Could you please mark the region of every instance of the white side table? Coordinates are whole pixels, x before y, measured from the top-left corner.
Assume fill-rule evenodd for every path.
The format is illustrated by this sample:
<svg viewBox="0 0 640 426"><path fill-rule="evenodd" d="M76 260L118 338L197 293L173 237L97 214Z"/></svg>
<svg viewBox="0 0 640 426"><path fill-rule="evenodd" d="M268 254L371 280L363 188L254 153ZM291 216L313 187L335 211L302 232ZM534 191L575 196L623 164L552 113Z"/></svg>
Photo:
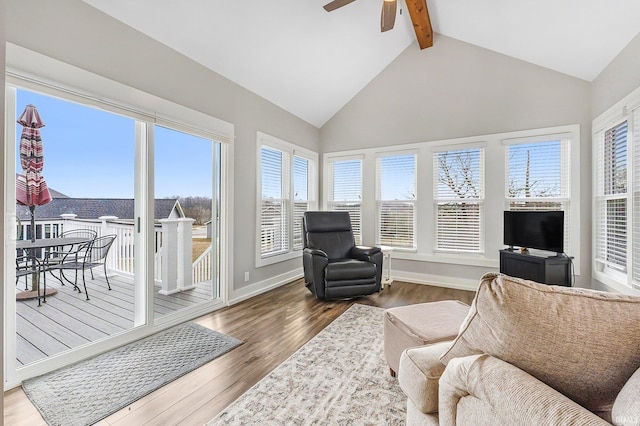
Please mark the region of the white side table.
<svg viewBox="0 0 640 426"><path fill-rule="evenodd" d="M381 283L381 289L383 290L385 287L385 285L391 286L393 280L391 277L391 258L394 247L381 245L380 247L383 254L383 269Z"/></svg>

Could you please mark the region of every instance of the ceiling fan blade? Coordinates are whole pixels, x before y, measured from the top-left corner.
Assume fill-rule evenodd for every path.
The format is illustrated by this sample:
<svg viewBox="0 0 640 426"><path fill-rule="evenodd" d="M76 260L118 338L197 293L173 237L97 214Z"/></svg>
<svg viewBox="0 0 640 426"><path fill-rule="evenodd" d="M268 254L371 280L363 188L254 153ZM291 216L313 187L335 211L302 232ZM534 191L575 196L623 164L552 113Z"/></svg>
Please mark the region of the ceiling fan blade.
<svg viewBox="0 0 640 426"><path fill-rule="evenodd" d="M326 11L329 12L344 6L356 0L335 0L323 6Z"/></svg>
<svg viewBox="0 0 640 426"><path fill-rule="evenodd" d="M397 4L397 0L383 0L382 12L381 17L381 32L387 31L393 28L395 21Z"/></svg>
<svg viewBox="0 0 640 426"><path fill-rule="evenodd" d="M406 5L410 15L414 28L415 33L421 50L433 46L433 33L429 15L426 3L426 0L406 0Z"/></svg>

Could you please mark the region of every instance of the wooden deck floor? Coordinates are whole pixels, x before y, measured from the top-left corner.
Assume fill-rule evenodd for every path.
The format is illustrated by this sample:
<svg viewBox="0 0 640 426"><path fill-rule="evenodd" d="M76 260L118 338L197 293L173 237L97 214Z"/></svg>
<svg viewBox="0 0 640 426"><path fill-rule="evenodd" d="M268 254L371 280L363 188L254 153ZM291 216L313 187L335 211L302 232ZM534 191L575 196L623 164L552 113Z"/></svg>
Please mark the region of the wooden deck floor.
<svg viewBox="0 0 640 426"><path fill-rule="evenodd" d="M47 303L37 307L37 300L33 299L16 302L16 356L18 365L24 365L121 332L133 328L134 318L134 295L133 280L120 276L108 277L113 290L109 291L103 276L96 275L92 281L89 273L87 283L90 300L87 302L84 292L80 294L70 285L61 286L57 279L47 276L47 286L58 289L58 293L47 298ZM154 310L156 318L211 299L211 283L204 282L197 285L195 289L166 296L156 292ZM17 292L24 290L24 277L17 286Z"/></svg>

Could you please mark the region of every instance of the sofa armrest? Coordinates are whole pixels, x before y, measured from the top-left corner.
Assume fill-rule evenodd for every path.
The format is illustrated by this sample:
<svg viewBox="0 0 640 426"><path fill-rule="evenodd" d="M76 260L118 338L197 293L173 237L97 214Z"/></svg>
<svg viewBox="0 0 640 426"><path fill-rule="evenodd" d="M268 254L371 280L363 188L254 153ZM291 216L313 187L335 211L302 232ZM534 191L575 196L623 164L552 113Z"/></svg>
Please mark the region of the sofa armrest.
<svg viewBox="0 0 640 426"><path fill-rule="evenodd" d="M443 353L451 342L445 341L426 346L417 347L408 349L403 352L400 359L400 365L398 375L399 385L409 399L411 399L417 408L425 414L436 413L438 410L438 382L442 374L445 369L445 365L439 360L440 355Z"/></svg>
<svg viewBox="0 0 640 426"><path fill-rule="evenodd" d="M638 396L640 393L640 369L638 369L625 384L617 396L613 405L612 412L612 417L613 423L617 426L636 426L640 425L640 400Z"/></svg>
<svg viewBox="0 0 640 426"><path fill-rule="evenodd" d="M478 399L494 411L487 416L494 416L505 425L568 425L587 424L591 426L610 425L605 421L552 388L520 369L499 359L484 354L452 359L448 364L440 380L439 393L439 417L441 425L455 425L459 401L467 396Z"/></svg>

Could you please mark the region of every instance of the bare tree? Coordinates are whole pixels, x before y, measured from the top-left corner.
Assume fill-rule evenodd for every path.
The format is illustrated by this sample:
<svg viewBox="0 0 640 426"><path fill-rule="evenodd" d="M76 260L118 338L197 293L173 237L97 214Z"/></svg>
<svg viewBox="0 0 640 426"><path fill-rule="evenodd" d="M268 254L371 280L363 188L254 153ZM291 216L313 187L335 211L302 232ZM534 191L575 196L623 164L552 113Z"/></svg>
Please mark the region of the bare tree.
<svg viewBox="0 0 640 426"><path fill-rule="evenodd" d="M459 198L478 198L480 190L478 189L479 183L474 179L473 158L469 151L457 151L452 154L448 152L443 152L438 155L439 169L439 174L438 178L439 182L445 185Z"/></svg>
<svg viewBox="0 0 640 426"><path fill-rule="evenodd" d="M194 225L203 225L208 221L212 219L212 199L207 197L197 196L182 197L176 196L170 198L178 198L181 206L186 216L195 220Z"/></svg>
<svg viewBox="0 0 640 426"><path fill-rule="evenodd" d="M541 187L541 182L538 180L531 180L530 172L531 165L530 150L526 151L527 156L525 170L524 182L519 186L514 178L510 178L508 189L507 189L509 197L513 198L517 198L519 194L524 193L524 198L541 197L547 197L555 195L559 189L559 182L549 185L545 187ZM513 159L513 154L509 159Z"/></svg>

